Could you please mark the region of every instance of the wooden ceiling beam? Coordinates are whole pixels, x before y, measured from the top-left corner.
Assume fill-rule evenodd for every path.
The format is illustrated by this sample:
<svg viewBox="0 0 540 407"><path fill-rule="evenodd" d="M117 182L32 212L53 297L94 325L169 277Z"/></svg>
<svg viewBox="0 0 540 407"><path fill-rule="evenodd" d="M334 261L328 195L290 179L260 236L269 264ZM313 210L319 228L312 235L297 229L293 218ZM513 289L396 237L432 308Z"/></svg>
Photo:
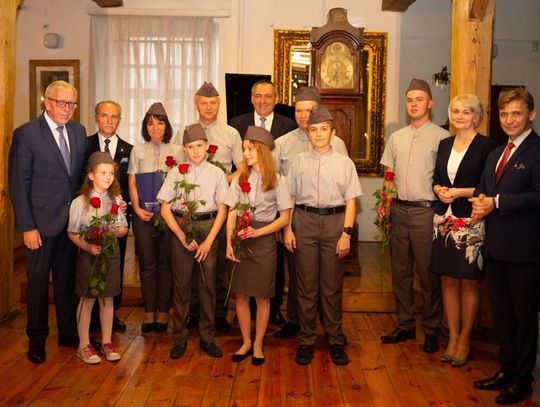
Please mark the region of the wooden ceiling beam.
<svg viewBox="0 0 540 407"><path fill-rule="evenodd" d="M471 0L469 12L469 20L476 21L482 21L484 18L485 14L489 4L489 0Z"/></svg>
<svg viewBox="0 0 540 407"><path fill-rule="evenodd" d="M123 5L123 0L93 0L98 6L103 7L122 7Z"/></svg>
<svg viewBox="0 0 540 407"><path fill-rule="evenodd" d="M382 0L382 11L386 11L405 12L409 7L409 6L415 2L415 0Z"/></svg>

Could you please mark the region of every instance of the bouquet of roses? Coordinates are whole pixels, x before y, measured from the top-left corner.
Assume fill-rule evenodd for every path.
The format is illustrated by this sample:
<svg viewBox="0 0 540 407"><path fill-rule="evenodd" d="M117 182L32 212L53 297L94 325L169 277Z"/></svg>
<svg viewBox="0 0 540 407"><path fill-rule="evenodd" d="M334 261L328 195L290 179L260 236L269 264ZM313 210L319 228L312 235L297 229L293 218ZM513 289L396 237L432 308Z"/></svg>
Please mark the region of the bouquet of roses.
<svg viewBox="0 0 540 407"><path fill-rule="evenodd" d="M113 203L110 210L107 214L100 216L98 214L101 204L101 199L98 197L91 197L89 201L90 206L95 209L96 213L93 217L88 229L80 232L80 237L89 243L101 246L101 252L96 257L85 291L86 295L93 297L101 297L107 288L107 284L106 279L112 255L118 251L118 243L113 228L118 215L119 203Z"/></svg>
<svg viewBox="0 0 540 407"><path fill-rule="evenodd" d="M226 170L223 164L219 161L215 160L215 154L218 149L218 146L211 144L208 147L207 152L208 156L207 157L207 161L212 164L216 166L226 173Z"/></svg>
<svg viewBox="0 0 540 407"><path fill-rule="evenodd" d="M390 217L391 205L397 196L396 192L393 185L393 181L395 177L395 172L387 171L384 178L384 183L382 188L375 191L373 195L376 199L377 217L374 223L383 236L381 252L384 252L384 247L389 244L392 225L390 221Z"/></svg>
<svg viewBox="0 0 540 407"><path fill-rule="evenodd" d="M238 259L247 257L247 256L240 243L245 239L248 227L250 226L253 220L256 208L250 200L249 198L249 194L251 190L251 186L249 182L245 181L239 184L242 194L242 199L238 202L230 210L236 210L238 215L235 229L231 237L231 243L233 247L234 256ZM227 293L225 301L225 305L227 304L237 263L235 262L232 269ZM244 248L251 254L254 254L249 247Z"/></svg>

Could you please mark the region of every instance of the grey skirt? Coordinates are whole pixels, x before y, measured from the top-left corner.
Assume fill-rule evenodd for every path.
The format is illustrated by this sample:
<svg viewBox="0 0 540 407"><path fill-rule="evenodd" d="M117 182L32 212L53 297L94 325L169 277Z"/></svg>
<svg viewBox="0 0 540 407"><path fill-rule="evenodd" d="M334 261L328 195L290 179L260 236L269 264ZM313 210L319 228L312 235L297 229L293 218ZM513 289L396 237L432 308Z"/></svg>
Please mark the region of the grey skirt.
<svg viewBox="0 0 540 407"><path fill-rule="evenodd" d="M80 297L95 298L94 296L86 293L90 278L95 268L97 268L99 264L95 264L96 257L83 250L79 250L77 261L77 269L75 294ZM120 255L118 250L111 258L109 268L106 279L107 287L104 293L101 297L113 297L121 293L120 272Z"/></svg>
<svg viewBox="0 0 540 407"><path fill-rule="evenodd" d="M275 289L276 259L277 259L276 248L277 247L275 233L260 237L247 239L241 242L242 249L247 256L240 258L240 263L227 262L227 277L224 284L227 289L232 278L231 293L235 293L255 297L262 298L273 297ZM262 227L272 222L262 222L254 221L252 225L255 229Z"/></svg>

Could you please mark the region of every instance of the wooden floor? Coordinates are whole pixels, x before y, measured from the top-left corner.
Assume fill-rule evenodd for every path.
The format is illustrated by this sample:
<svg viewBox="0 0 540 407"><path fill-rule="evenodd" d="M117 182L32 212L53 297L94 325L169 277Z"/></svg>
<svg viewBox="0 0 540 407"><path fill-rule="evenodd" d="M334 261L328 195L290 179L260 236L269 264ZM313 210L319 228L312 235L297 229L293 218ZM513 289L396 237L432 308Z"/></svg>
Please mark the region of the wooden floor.
<svg viewBox="0 0 540 407"><path fill-rule="evenodd" d="M126 334L114 334L113 340L123 355L118 363L103 361L100 365L88 366L76 357L73 349L57 347L54 325L54 306L50 306L51 333L47 342L47 359L44 364L34 365L26 360L27 340L24 331L26 320L24 304L19 304L22 313L0 326L0 405L64 406L97 406L106 405L129 406L281 406L295 405L316 406L494 406L495 392L476 391L471 383L497 371L495 345L486 340L473 341L472 361L460 369L439 363L442 350L433 355L426 355L421 348L423 339L420 326L418 340L396 345L381 345L379 337L395 327L395 315L390 313L350 312L344 313L344 330L349 340L347 348L352 363L342 368L331 364L323 331L318 337L315 358L312 364L306 367L295 364L294 357L297 347L296 340L278 340L273 337L276 328L271 326L265 344L266 363L260 367L253 367L248 359L240 364L231 363L230 356L240 346L240 333L236 324L229 334L215 336L226 356L219 359L210 358L198 348L198 335L195 328L190 334L187 352L181 360L168 359L172 341L167 333L143 335L140 330L143 314L142 307L120 307L119 316L129 325ZM523 405L540 406L540 380L536 379L533 398ZM20 266L14 280L22 280Z"/></svg>

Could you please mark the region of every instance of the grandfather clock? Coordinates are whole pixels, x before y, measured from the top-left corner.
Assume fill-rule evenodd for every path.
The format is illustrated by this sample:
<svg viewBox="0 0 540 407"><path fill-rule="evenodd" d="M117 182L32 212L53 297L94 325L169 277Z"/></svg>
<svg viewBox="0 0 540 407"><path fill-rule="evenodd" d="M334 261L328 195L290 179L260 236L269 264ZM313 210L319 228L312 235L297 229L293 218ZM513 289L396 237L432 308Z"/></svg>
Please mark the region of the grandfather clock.
<svg viewBox="0 0 540 407"><path fill-rule="evenodd" d="M313 85L317 87L321 94L321 104L327 107L334 116L337 135L343 139L350 154L356 137L361 137L365 124L361 112L365 110L362 105L366 103L364 90L362 61L363 39L364 28L354 27L347 21L347 10L343 8L334 8L329 11L326 26L312 28L310 40L311 44L311 76Z"/></svg>
<svg viewBox="0 0 540 407"><path fill-rule="evenodd" d="M364 29L352 26L347 19L347 10L343 8L334 8L329 11L326 26L312 28L310 40L311 44L311 76L313 84L319 89L321 96L321 104L327 107L333 115L337 135L343 139L350 155L354 148L354 141L362 135L365 128L361 112L366 111L361 104L365 104L362 62L363 38ZM355 221L353 235L351 239L351 250L345 261L346 271L350 272L351 268L359 269L358 254L358 226Z"/></svg>

